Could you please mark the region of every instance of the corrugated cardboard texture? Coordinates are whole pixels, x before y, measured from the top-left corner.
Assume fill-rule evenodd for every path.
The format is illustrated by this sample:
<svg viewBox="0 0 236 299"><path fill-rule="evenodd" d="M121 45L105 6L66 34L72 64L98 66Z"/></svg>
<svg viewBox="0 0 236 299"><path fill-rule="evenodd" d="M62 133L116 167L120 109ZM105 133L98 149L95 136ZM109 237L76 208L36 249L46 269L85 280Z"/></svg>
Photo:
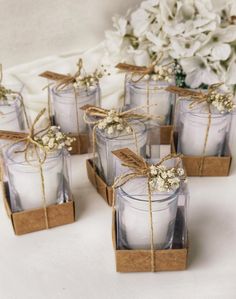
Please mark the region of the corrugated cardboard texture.
<svg viewBox="0 0 236 299"><path fill-rule="evenodd" d="M103 180L95 171L93 166L92 159L91 161L90 159L86 161L86 164L88 177L93 186L97 189L97 191L107 203L110 206L112 206L113 195L113 191L112 187L107 186L105 182Z"/></svg>
<svg viewBox="0 0 236 299"><path fill-rule="evenodd" d="M116 244L116 232L115 217L115 213L113 213L112 224L112 233L113 243L115 251L116 267L116 272L151 272L151 254L150 250L118 250ZM155 272L164 271L171 271L184 270L187 268L188 252L188 248L184 248L180 249L155 250Z"/></svg>
<svg viewBox="0 0 236 299"><path fill-rule="evenodd" d="M202 162L202 157L200 156L184 156L184 154L182 158L184 166L187 174L187 176L228 176L230 171L231 162L232 158L230 154L229 150L226 150L226 155L221 157L213 156L208 156L204 157L203 167L201 173L200 172L200 166ZM176 132L174 135L174 143L172 146L172 150L175 154L177 152L178 136Z"/></svg>
<svg viewBox="0 0 236 299"><path fill-rule="evenodd" d="M89 135L85 133L83 134L81 134L78 136L74 134L69 134L69 136L74 138L76 139L72 144L72 151L71 149L70 154L83 154L88 153L89 145L90 147Z"/></svg>
<svg viewBox="0 0 236 299"><path fill-rule="evenodd" d="M8 215L10 218L16 235L20 235L37 231L46 229L45 216L43 208L37 209L18 212L12 212L10 207L9 200L9 195L6 188L6 185L2 183L4 204ZM75 214L74 201L72 200L68 202L61 204L51 205L47 207L48 222L49 228L51 228L75 222Z"/></svg>

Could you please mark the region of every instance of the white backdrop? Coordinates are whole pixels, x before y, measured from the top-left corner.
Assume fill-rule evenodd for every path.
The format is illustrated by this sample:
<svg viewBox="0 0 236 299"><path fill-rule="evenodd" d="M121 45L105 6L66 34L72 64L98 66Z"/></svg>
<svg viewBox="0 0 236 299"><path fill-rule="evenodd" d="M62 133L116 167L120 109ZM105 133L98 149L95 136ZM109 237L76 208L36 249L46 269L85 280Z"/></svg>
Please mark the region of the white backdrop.
<svg viewBox="0 0 236 299"><path fill-rule="evenodd" d="M104 30L111 28L111 17L116 13L121 14L125 13L127 9L140 3L140 0L113 1L111 0L21 0L0 0L0 60L3 64L5 68L15 65L31 61L45 56L58 54L75 50L83 50L92 47L104 39Z"/></svg>

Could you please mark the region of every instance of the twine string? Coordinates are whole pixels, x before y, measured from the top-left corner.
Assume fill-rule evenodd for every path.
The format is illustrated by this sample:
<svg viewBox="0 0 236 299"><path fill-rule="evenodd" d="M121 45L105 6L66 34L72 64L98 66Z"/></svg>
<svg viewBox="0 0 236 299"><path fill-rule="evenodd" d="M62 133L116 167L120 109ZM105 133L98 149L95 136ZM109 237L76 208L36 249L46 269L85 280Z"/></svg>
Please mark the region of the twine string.
<svg viewBox="0 0 236 299"><path fill-rule="evenodd" d="M86 124L93 125L92 133L92 137L93 159L93 163L92 161L94 171L95 181L96 186L97 188L96 171L95 156L97 140L96 135L96 129L98 128L99 120L103 119L107 117L110 111L110 110L98 107L93 106L86 108L83 118ZM138 142L137 133L134 127L130 122L133 120L144 120L159 119L162 117L146 114L144 114L134 113L134 111L147 106L143 106L134 108L121 112L117 112L117 116L123 119L124 123L123 123L125 127L130 127L133 137L137 154L139 154ZM97 117L101 118L98 120L92 121L88 118L91 117Z"/></svg>
<svg viewBox="0 0 236 299"><path fill-rule="evenodd" d="M112 187L113 189L113 195L112 206L113 216L115 213L115 206L116 202L115 189L122 186L130 180L140 177L146 177L147 179L148 202L149 208L149 216L150 238L150 250L151 258L150 267L152 272L156 272L155 257L154 232L153 218L152 199L152 191L150 187L150 180L151 180L149 167L151 166L145 161L143 157L140 156L141 163L137 163L137 164L126 162L128 163L122 163L122 166L124 166L132 170L132 172L122 174L116 178L114 183ZM183 156L180 154L170 154L160 160L155 166L159 166L164 163L164 162L173 158L179 158ZM180 159L179 162L177 163L180 163Z"/></svg>
<svg viewBox="0 0 236 299"><path fill-rule="evenodd" d="M19 144L17 143L26 142L25 147L23 150L15 151L15 153L24 153L25 161L30 165L33 167L37 167L39 168L40 176L42 191L42 200L44 212L44 217L46 229L50 228L49 227L48 221L48 217L46 201L45 180L43 170L43 165L47 157L47 152L45 148L40 144L35 141L35 137L41 133L42 131L46 130L46 128L37 132L35 132L35 127L38 122L46 111L46 107L42 110L41 110L35 119L30 129L29 135L26 137L16 141L14 144ZM31 148L33 148L38 161L36 165L31 162L30 156L32 156L32 153Z"/></svg>
<svg viewBox="0 0 236 299"><path fill-rule="evenodd" d="M208 114L208 121L205 135L203 148L202 155L199 167L199 175L202 176L203 174L205 159L206 150L208 141L209 134L211 126L212 119L211 104L209 101L209 97L211 93L219 88L223 83L216 83L218 84L214 84L210 85L206 93L195 91L190 90L174 86L170 86L166 88L166 90L175 93L179 95L179 100L187 100L192 102L189 104L189 108L192 109L196 106L202 104L200 103L205 103L207 104Z"/></svg>

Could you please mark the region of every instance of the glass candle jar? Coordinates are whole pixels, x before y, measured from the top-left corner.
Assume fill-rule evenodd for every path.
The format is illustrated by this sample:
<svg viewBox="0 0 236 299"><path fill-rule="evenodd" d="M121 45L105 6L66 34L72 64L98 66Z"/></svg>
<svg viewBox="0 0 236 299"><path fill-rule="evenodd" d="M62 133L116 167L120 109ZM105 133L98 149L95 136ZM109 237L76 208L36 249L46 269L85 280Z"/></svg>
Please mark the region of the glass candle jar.
<svg viewBox="0 0 236 299"><path fill-rule="evenodd" d="M8 100L7 101L3 100L0 100L0 130L10 131L14 131L16 132L23 131L25 128L24 115L23 107L19 97L14 95L14 97L12 96L8 96Z"/></svg>
<svg viewBox="0 0 236 299"><path fill-rule="evenodd" d="M10 201L13 212L24 210L34 209L43 207L43 194L40 171L37 159L33 151L30 160L30 165L25 159L24 152L16 152L24 149L25 143L19 142L21 143L14 144L7 149L5 156L5 165L10 194ZM67 156L66 151L62 150L50 153L49 152L42 167L44 180L46 202L47 206L53 204L65 202L67 201L69 194L69 185L67 169Z"/></svg>
<svg viewBox="0 0 236 299"><path fill-rule="evenodd" d="M82 133L88 133L88 125L84 122L83 117L84 112L80 108L85 105L89 104L90 105L95 105L99 103L100 99L100 89L99 85L95 85L97 86L92 86L87 89L76 88L76 100L75 97L74 90L72 86L62 90L58 90L55 86L52 90L54 109L54 116L56 125L60 126L62 132L75 134Z"/></svg>
<svg viewBox="0 0 236 299"><path fill-rule="evenodd" d="M157 105L141 109L146 113L149 113L153 115L158 115L163 118L158 122L162 125L168 125L172 123L172 113L175 102L175 95L165 90L171 83L164 81L156 81L149 79L143 79L138 82L134 82L138 79L129 75L126 78L126 93L125 98L126 104L130 104L132 108L133 107L151 105Z"/></svg>
<svg viewBox="0 0 236 299"><path fill-rule="evenodd" d="M113 184L116 175L117 169L116 157L112 153L112 151L117 150L123 148L128 148L135 152L137 152L136 148L136 144L134 136L132 133L129 134L125 132L120 133L116 135L110 135L103 131L102 131L97 128L96 131L96 149L98 157L97 156L96 162L100 175L104 178L106 182L109 186ZM147 134L147 126L143 122L139 121L130 122L130 124L136 133L138 152L140 155L145 157L146 152Z"/></svg>
<svg viewBox="0 0 236 299"><path fill-rule="evenodd" d="M118 249L139 249L148 250L151 246L151 234L150 221L149 206L147 184L147 177L141 177L130 180L122 186L117 189L116 194L116 212L117 234L117 243ZM171 248L174 235L175 224L178 202L179 190L168 192L152 192L152 207L153 229L154 249L164 249Z"/></svg>
<svg viewBox="0 0 236 299"><path fill-rule="evenodd" d="M180 112L179 114L178 131L179 136L178 140L178 151L185 155L194 156L199 156L203 155L204 147L209 121L209 115L207 105L206 103L199 104L192 108L189 107L190 101L184 100L180 100L179 106ZM231 113L221 113L215 108L211 106L211 121L204 156L219 156L223 154L226 140L229 132L231 120Z"/></svg>

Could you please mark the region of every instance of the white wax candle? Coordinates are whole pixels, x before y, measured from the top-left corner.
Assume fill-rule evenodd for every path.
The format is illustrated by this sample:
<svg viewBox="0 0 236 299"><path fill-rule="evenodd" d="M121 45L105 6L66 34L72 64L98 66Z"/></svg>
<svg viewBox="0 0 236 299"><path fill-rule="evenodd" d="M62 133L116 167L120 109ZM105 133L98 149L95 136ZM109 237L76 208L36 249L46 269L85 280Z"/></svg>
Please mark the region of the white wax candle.
<svg viewBox="0 0 236 299"><path fill-rule="evenodd" d="M153 81L149 81L149 92L148 89L148 85L147 81L141 81L137 83L134 83L130 81L127 84L127 88L126 97L127 103L130 103L132 107L150 105L152 106L142 110L153 115L157 115L163 118L158 122L163 125L169 123L170 112L172 99L175 96L164 90L169 84L165 82Z"/></svg>
<svg viewBox="0 0 236 299"><path fill-rule="evenodd" d="M197 113L188 108L188 112L180 113L179 145L179 149L184 155L201 156L203 153L204 145L208 124L208 112L202 113L204 112ZM210 156L221 155L223 148L227 132L229 125L229 115L225 115L218 113L217 114L212 112L210 129L209 130L206 147L205 155ZM185 110L187 105L189 105L189 101L188 103L183 103Z"/></svg>
<svg viewBox="0 0 236 299"><path fill-rule="evenodd" d="M77 91L77 113L76 110L76 102L74 92L72 88L64 90L56 90L55 88L52 90L54 106L54 110L55 120L56 124L60 126L61 130L66 133L74 133L72 134L82 133L88 132L88 125L84 122L83 117L84 111L79 108L87 104L96 105L99 95L99 87L95 87L90 90L86 91L86 90Z"/></svg>
<svg viewBox="0 0 236 299"><path fill-rule="evenodd" d="M121 231L123 246L132 249L150 249L151 239L150 217L149 210L147 188L147 178L137 178L129 181L123 186L121 187L122 192L119 191L119 202L118 207L122 206L119 212L120 222L118 227ZM153 233L155 249L162 249L171 247L174 231L174 227L177 209L178 192L165 193L157 192L152 193L152 201ZM161 202L164 198L165 202Z"/></svg>
<svg viewBox="0 0 236 299"><path fill-rule="evenodd" d="M117 172L119 172L119 170L115 168L119 166L116 165L116 158L111 152L122 148L128 148L133 151L137 152L135 140L133 134L128 134L123 132L120 136L113 137L108 135L104 132L97 129L96 136L96 146L98 157L98 167L108 185L112 185ZM147 133L146 128L144 124L140 122L136 122L133 126L136 133L137 139L138 153L143 156L145 156L147 139Z"/></svg>
<svg viewBox="0 0 236 299"><path fill-rule="evenodd" d="M6 152L7 160L6 165L9 182L11 193L11 201L13 209L19 207L24 210L39 208L43 207L43 192L40 173L39 167L30 165L26 161L25 163L24 153L14 153L16 147L14 145ZM63 161L61 152L53 154L49 154L48 157L43 165L43 171L45 190L46 204L48 205L57 203L59 199L59 192L63 190ZM35 159L32 161L36 161Z"/></svg>

